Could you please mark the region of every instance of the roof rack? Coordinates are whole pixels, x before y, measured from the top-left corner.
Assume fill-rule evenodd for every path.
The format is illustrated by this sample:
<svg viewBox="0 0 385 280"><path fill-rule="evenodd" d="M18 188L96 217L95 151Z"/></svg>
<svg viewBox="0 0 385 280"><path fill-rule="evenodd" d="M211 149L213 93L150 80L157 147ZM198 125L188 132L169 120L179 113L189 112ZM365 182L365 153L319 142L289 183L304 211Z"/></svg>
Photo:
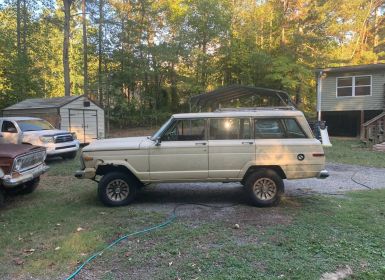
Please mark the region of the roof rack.
<svg viewBox="0 0 385 280"><path fill-rule="evenodd" d="M275 107L248 107L230 108L219 108L214 111L215 112L219 112L236 111L253 111L272 110L291 110L293 111L298 110L293 106L279 106Z"/></svg>

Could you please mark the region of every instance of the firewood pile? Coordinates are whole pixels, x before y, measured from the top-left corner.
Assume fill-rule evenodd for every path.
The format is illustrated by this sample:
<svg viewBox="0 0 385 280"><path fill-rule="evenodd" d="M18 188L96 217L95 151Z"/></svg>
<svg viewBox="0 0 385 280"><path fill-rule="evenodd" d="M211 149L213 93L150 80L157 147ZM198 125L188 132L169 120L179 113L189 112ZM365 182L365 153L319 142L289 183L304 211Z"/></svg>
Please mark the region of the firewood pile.
<svg viewBox="0 0 385 280"><path fill-rule="evenodd" d="M384 142L380 144L373 145L373 151L376 151L385 152L385 142Z"/></svg>

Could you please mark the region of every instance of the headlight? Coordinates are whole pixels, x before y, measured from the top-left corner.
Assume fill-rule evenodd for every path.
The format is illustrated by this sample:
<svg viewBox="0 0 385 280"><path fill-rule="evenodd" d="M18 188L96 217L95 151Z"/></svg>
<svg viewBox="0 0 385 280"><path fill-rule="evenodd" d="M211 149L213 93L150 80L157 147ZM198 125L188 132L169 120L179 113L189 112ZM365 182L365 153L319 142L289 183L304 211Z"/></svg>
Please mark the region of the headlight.
<svg viewBox="0 0 385 280"><path fill-rule="evenodd" d="M74 140L77 140L77 136L75 132L71 132L72 135Z"/></svg>
<svg viewBox="0 0 385 280"><path fill-rule="evenodd" d="M23 161L22 158L19 158L15 160L14 165L14 171L19 171L21 170Z"/></svg>
<svg viewBox="0 0 385 280"><path fill-rule="evenodd" d="M43 143L52 143L54 142L54 138L51 136L41 136L40 139Z"/></svg>

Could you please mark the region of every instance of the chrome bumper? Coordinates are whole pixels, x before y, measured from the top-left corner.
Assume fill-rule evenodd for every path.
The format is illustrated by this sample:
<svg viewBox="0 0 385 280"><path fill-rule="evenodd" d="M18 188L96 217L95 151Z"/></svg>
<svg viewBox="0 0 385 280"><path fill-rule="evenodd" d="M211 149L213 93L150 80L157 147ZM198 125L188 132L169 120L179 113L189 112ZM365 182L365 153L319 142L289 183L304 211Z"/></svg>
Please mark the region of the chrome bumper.
<svg viewBox="0 0 385 280"><path fill-rule="evenodd" d="M33 179L38 177L49 169L48 165L47 167L44 163L32 169L26 171L22 173L18 176L16 177L12 177L12 175L5 175L3 178L3 185L6 187L14 187L22 184L29 181L33 180Z"/></svg>
<svg viewBox="0 0 385 280"><path fill-rule="evenodd" d="M75 172L74 176L79 179L91 179L95 178L96 174L96 172L94 168L87 168L83 170L79 170Z"/></svg>
<svg viewBox="0 0 385 280"><path fill-rule="evenodd" d="M329 172L327 170L324 170L320 171L317 177L319 179L325 179L329 177Z"/></svg>

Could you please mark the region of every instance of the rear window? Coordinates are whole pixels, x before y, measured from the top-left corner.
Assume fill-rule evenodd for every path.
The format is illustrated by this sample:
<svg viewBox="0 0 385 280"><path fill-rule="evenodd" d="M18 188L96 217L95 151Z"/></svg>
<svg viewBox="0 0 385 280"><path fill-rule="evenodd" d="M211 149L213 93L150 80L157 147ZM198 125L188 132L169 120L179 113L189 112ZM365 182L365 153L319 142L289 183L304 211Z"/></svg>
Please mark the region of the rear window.
<svg viewBox="0 0 385 280"><path fill-rule="evenodd" d="M287 138L307 138L307 137L301 128L298 123L295 119L285 119L282 121L284 121L286 128Z"/></svg>
<svg viewBox="0 0 385 280"><path fill-rule="evenodd" d="M282 118L284 119L276 118L265 118L261 119L255 119L255 139L274 139L297 138L307 138L306 134L303 131L296 120L297 119L291 118Z"/></svg>
<svg viewBox="0 0 385 280"><path fill-rule="evenodd" d="M256 119L255 122L255 138L258 139L275 139L286 138L285 136L285 132L284 128L280 119Z"/></svg>

